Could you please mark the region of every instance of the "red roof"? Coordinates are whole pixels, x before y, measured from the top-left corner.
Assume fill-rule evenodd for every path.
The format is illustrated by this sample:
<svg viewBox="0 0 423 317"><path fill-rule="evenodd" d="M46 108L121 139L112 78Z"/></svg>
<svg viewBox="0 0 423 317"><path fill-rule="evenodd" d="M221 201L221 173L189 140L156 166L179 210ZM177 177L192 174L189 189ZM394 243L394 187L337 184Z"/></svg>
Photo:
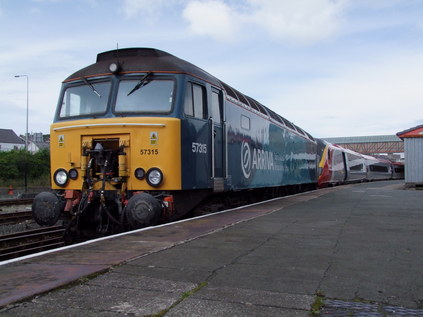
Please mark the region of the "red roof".
<svg viewBox="0 0 423 317"><path fill-rule="evenodd" d="M415 127L396 133L398 134L396 135L402 139L407 138L422 138L423 136L423 125L420 125Z"/></svg>

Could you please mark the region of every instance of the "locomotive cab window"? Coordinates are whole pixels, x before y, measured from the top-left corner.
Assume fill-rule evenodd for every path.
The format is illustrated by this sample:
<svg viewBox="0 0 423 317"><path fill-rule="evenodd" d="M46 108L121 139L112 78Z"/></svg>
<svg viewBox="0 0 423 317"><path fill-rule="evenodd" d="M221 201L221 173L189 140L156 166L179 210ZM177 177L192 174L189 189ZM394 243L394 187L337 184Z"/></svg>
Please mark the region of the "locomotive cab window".
<svg viewBox="0 0 423 317"><path fill-rule="evenodd" d="M86 116L102 114L106 112L107 106L111 83L110 82L90 83L85 85L71 86L65 90L61 104L59 115L60 118L64 118L82 116Z"/></svg>
<svg viewBox="0 0 423 317"><path fill-rule="evenodd" d="M193 83L188 83L186 89L184 107L184 111L186 115L197 118L202 119L206 119L207 112L205 108L206 104L205 99L205 91L204 87Z"/></svg>
<svg viewBox="0 0 423 317"><path fill-rule="evenodd" d="M140 79L125 79L120 81L115 107L115 113L169 113L172 108L174 88L174 80L158 79L152 79L144 77Z"/></svg>
<svg viewBox="0 0 423 317"><path fill-rule="evenodd" d="M212 118L215 123L220 124L222 121L222 103L221 92L217 90L213 89L212 91L211 98L211 104L212 102L211 109L211 114Z"/></svg>

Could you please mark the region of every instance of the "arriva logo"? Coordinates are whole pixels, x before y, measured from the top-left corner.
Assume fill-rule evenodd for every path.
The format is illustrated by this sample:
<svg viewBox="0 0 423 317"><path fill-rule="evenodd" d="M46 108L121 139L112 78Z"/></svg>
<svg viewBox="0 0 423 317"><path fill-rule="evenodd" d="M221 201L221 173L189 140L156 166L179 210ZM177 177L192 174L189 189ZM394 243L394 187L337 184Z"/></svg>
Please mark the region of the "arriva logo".
<svg viewBox="0 0 423 317"><path fill-rule="evenodd" d="M252 152L250 146L246 141L243 141L241 149L241 165L243 173L245 178L250 178L252 170L274 170L273 152L266 151L261 149L254 148Z"/></svg>
<svg viewBox="0 0 423 317"><path fill-rule="evenodd" d="M241 152L241 165L243 173L245 178L249 178L251 174L251 151L248 143L244 142L242 143Z"/></svg>

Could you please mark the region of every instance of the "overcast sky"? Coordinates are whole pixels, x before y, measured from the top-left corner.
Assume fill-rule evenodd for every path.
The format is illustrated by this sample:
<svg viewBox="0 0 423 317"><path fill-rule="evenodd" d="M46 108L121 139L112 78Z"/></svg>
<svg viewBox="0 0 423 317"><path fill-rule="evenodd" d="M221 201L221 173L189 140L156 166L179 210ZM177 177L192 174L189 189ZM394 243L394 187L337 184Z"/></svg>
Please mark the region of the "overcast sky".
<svg viewBox="0 0 423 317"><path fill-rule="evenodd" d="M358 136L393 134L423 123L423 0L18 0L0 0L0 128L12 129L19 134L25 133L26 97L26 77L15 79L14 75L29 75L29 131L49 133L62 81L73 72L95 62L96 54L103 51L128 47L152 47L166 51L197 65L245 94L254 98L317 137Z"/></svg>

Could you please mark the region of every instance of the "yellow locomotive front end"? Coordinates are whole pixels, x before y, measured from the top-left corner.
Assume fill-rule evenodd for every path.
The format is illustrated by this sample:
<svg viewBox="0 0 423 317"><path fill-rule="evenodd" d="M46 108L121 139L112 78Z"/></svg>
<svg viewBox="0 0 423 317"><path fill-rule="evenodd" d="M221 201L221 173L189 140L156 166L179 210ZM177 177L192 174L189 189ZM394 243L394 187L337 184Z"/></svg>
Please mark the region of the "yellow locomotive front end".
<svg viewBox="0 0 423 317"><path fill-rule="evenodd" d="M51 154L52 188L58 190L83 190L87 186L95 190L116 190L120 192L131 191L177 190L181 189L180 160L180 120L176 118L156 117L144 117L140 118L115 118L99 120L81 120L63 123L54 123L51 128Z"/></svg>
<svg viewBox="0 0 423 317"><path fill-rule="evenodd" d="M33 218L41 225L52 225L62 219L67 226L76 233L95 232L102 235L125 230L145 227L176 218L173 200L173 192L181 190L181 132L180 107L176 99L178 84L183 75L170 71L163 71L160 58L154 50L129 50L125 51L130 56L115 64L108 53L104 56L100 54L96 63L77 72L64 81L59 99L54 122L51 127L51 180L53 192L45 192L36 196L33 205ZM144 56L131 56L135 52ZM159 71L150 68L157 67Z"/></svg>
<svg viewBox="0 0 423 317"><path fill-rule="evenodd" d="M181 190L180 120L176 118L156 117L138 117L136 118L114 118L98 120L89 119L54 123L51 128L51 158L52 186L63 198L61 216L67 218L68 222L78 219L81 224L77 231L94 231L105 234L132 228L143 227L156 224L164 217L172 218L172 191ZM160 192L160 200L152 195L156 192Z"/></svg>

